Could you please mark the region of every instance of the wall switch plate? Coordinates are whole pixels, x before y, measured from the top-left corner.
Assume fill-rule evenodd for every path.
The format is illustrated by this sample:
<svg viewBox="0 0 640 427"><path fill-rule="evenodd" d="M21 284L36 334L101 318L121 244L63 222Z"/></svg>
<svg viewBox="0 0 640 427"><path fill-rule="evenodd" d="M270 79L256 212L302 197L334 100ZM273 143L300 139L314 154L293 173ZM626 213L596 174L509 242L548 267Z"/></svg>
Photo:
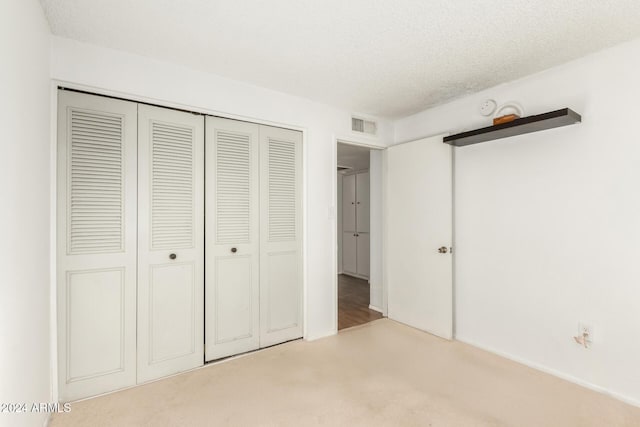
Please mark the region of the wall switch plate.
<svg viewBox="0 0 640 427"><path fill-rule="evenodd" d="M332 221L336 219L336 210L335 206L331 206L329 207L328 208L328 220Z"/></svg>

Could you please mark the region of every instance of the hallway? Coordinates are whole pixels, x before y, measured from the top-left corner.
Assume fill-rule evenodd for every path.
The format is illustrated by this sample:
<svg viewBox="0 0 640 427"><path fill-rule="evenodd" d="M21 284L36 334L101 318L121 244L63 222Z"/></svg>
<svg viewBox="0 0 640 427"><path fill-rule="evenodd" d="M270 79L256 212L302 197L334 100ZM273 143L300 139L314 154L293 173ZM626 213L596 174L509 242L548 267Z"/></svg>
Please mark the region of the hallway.
<svg viewBox="0 0 640 427"><path fill-rule="evenodd" d="M363 324L382 318L382 314L369 308L370 294L370 286L366 280L361 279L345 275L338 275L338 330L347 328Z"/></svg>

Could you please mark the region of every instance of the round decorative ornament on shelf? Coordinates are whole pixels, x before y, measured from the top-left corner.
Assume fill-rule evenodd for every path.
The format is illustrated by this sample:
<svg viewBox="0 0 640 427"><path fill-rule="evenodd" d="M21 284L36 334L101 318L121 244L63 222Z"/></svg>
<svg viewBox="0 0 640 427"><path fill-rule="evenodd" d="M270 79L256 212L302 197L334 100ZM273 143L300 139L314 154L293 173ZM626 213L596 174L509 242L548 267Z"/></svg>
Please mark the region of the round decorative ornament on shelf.
<svg viewBox="0 0 640 427"><path fill-rule="evenodd" d="M494 118L496 118L508 115L515 115L518 117L524 117L524 110L522 106L517 102L513 101L510 101L503 104L495 111Z"/></svg>

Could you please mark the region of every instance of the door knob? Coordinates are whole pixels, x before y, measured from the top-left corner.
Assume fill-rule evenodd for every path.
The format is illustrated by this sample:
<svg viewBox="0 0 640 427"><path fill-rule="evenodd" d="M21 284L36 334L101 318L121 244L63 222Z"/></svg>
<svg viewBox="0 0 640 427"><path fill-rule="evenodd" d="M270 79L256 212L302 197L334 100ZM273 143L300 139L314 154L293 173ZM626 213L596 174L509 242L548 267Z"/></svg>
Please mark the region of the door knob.
<svg viewBox="0 0 640 427"><path fill-rule="evenodd" d="M443 247L445 246L441 247L438 250L439 253L448 253L448 251L447 247Z"/></svg>
<svg viewBox="0 0 640 427"><path fill-rule="evenodd" d="M237 252L237 248L233 247L232 246L231 251L232 253L236 253Z"/></svg>
<svg viewBox="0 0 640 427"><path fill-rule="evenodd" d="M177 257L178 256L174 253L171 253L169 256L169 257L171 260L175 260Z"/></svg>

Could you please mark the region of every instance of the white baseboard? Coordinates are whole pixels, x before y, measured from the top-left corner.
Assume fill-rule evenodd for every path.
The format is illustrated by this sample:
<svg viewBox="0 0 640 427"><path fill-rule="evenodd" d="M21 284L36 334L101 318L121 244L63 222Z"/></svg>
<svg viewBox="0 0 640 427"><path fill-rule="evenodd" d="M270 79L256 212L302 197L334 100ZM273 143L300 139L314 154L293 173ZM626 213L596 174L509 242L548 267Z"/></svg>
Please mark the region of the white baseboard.
<svg viewBox="0 0 640 427"><path fill-rule="evenodd" d="M604 394L628 404L638 407L640 407L640 400L618 393L603 387L551 368L511 354L491 347L480 344L472 340L456 335L455 340L459 341L472 346L497 355L537 370L554 376L594 391L600 393Z"/></svg>
<svg viewBox="0 0 640 427"><path fill-rule="evenodd" d="M346 275L347 276L361 279L369 281L369 277L368 276L364 276L352 273L344 272L343 271L342 275Z"/></svg>
<svg viewBox="0 0 640 427"><path fill-rule="evenodd" d="M305 341L313 341L331 336L336 335L337 335L337 330L333 331L331 331L317 335L311 335L304 338Z"/></svg>
<svg viewBox="0 0 640 427"><path fill-rule="evenodd" d="M380 313L383 313L383 310L382 309L372 305L369 305L369 309L376 311Z"/></svg>

